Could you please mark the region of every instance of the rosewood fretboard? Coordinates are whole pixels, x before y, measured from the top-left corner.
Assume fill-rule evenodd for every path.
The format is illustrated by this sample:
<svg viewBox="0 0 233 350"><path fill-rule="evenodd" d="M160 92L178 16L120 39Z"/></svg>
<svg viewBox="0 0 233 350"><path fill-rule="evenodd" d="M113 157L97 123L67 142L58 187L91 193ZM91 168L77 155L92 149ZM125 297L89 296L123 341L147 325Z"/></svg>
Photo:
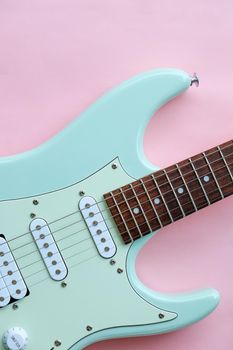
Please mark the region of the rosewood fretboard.
<svg viewBox="0 0 233 350"><path fill-rule="evenodd" d="M104 197L124 242L128 243L180 219L230 195L233 194L233 140L228 142L161 170L146 176L129 184L105 194Z"/></svg>

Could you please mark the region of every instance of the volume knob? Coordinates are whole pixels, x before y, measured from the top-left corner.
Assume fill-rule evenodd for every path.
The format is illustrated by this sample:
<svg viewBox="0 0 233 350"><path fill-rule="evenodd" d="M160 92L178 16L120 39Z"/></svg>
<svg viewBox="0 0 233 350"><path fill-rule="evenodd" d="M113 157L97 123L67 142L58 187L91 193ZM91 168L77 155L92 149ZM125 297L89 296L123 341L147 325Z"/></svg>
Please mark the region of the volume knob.
<svg viewBox="0 0 233 350"><path fill-rule="evenodd" d="M4 346L6 350L24 350L26 347L28 343L28 336L25 330L19 327L15 327L6 331L3 335L2 341Z"/></svg>

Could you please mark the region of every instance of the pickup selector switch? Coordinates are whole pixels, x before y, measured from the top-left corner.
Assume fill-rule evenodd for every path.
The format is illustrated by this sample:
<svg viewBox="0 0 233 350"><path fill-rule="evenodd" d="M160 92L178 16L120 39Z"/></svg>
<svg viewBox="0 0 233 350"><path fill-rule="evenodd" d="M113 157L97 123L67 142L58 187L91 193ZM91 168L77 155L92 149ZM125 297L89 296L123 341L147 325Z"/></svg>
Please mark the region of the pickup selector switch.
<svg viewBox="0 0 233 350"><path fill-rule="evenodd" d="M3 336L2 341L5 349L8 350L22 350L26 349L28 342L28 336L26 332L23 328L17 327L13 327L15 328L11 328L4 333Z"/></svg>

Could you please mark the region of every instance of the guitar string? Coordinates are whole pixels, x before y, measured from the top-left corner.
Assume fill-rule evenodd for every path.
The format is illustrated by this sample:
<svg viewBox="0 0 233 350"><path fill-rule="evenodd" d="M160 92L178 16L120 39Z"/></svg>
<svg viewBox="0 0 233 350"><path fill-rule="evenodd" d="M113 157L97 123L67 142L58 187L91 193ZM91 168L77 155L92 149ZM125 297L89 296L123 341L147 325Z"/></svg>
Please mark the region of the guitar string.
<svg viewBox="0 0 233 350"><path fill-rule="evenodd" d="M215 192L217 190L216 188Z"/></svg>
<svg viewBox="0 0 233 350"><path fill-rule="evenodd" d="M55 241L58 242L64 240L65 240L71 236L85 230L87 230L86 226L84 229L74 232L68 236L67 236ZM119 215L115 215L110 218L111 219L108 218L99 222L99 223L109 221L116 216L118 216ZM219 192L218 188L217 188L209 193L210 194L212 194L216 192ZM177 206L173 208L169 211L173 211L180 208L179 207L179 206ZM143 211L145 212L143 213L147 213L154 210L153 209L152 207L151 209ZM112 225L111 227L104 230L102 232L113 229L114 228ZM202 196L197 197L196 200L200 199L205 198L203 194ZM191 203L190 200L183 203L183 205ZM161 214L163 215L159 215L160 218L168 214L166 213ZM139 226L143 225L147 222L145 221L141 223L140 222ZM83 240L73 244L75 245L83 242L84 240ZM193 192L199 189L200 188L195 188L190 192ZM132 220L132 218L125 220L126 223ZM151 201L147 200L142 203L151 203L149 202ZM84 241L93 239L90 237L89 237L85 239L86 240ZM155 216L152 220L158 219L158 216ZM233 183L228 183L227 185L223 186L223 188L229 185ZM223 176L220 178L222 179L228 176L225 176L227 175ZM20 259L26 256L22 256L18 258L16 259ZM172 200L167 203L170 203L174 201L175 199ZM67 247L61 250L62 253L63 251L63 250L67 249ZM158 229L163 227L159 226ZM124 212L128 211L128 209L124 211ZM97 236L97 234L96 234L92 236ZM135 228L136 228L136 226L132 227ZM123 232L126 233L127 231ZM101 244L101 243L102 242L98 243ZM36 252L38 251L33 251Z"/></svg>
<svg viewBox="0 0 233 350"><path fill-rule="evenodd" d="M77 210L57 219L46 224L40 227L44 227L48 225L50 226L55 223L75 214L80 213L80 210ZM32 232L28 231L24 233L9 240L7 241L9 242L22 238L22 237L31 233ZM90 206L91 207L97 204L105 203L105 199L97 202ZM222 160L223 162L223 158L221 158L210 162L211 165L216 162ZM232 144L228 145L220 149L222 150L226 149L232 146ZM217 150L213 152L208 154L207 156L209 156L219 152L219 150ZM206 166L208 166L207 162L206 164L196 169L197 171ZM226 158L232 156L233 152L231 152L231 153L223 157ZM157 175L156 180L165 175L163 174L162 174L158 176ZM167 181L159 185L161 186L170 183ZM192 171L186 173L184 176L188 175L193 173L193 169ZM199 160L203 160L203 156L202 158L198 158L193 161L195 162ZM185 165L179 167L179 169L180 169L188 165L189 164L185 164ZM175 178L171 181L182 178L179 176ZM133 187L135 188L141 186L141 183L135 186ZM167 171L167 175L168 174L175 170ZM145 180L144 184L152 180L150 179L146 181ZM137 198L134 196L130 198L127 199L129 200L132 198ZM116 205L114 205L110 207L107 208L110 209ZM222 168L226 168L225 164ZM125 192L129 190L129 189L126 190L122 192ZM118 204L125 203L123 202L122 202ZM207 174L211 174L211 171L210 173ZM151 174L147 175L150 176ZM221 168L217 169L220 170L220 169ZM83 220L78 220L81 221Z"/></svg>
<svg viewBox="0 0 233 350"><path fill-rule="evenodd" d="M97 254L89 258L84 260L84 261L77 263L69 267L69 269L74 268L72 267L77 266L98 256L100 256ZM28 285L28 288L31 288L36 285L43 282L44 281L50 279L49 277L44 278L46 279L40 280L36 282L31 285ZM27 279L45 270L45 268L42 269L44 270L40 270L34 273L24 277ZM66 261L75 256L80 255L80 253L76 253L71 256L66 258ZM205 205L204 205L199 208L200 209L201 209L207 206ZM211 192L213 193L219 190L217 190L217 189L213 191ZM230 185L228 184L223 187ZM189 212L192 213L192 211ZM200 198L202 198L201 196ZM83 252L85 252L84 250Z"/></svg>
<svg viewBox="0 0 233 350"><path fill-rule="evenodd" d="M17 282L18 282L25 279L35 275L41 272L46 271L52 267L54 266L52 265L48 266L48 268L44 266L42 267L44 268L23 278L22 274L21 273L22 278L18 279ZM12 275L13 274L17 272L20 271L20 272L26 268L33 266L35 264L43 262L41 258L40 259L40 260L35 261L32 263L19 268L18 270L12 271ZM79 255L86 252L91 249L93 249L93 246L90 246L90 247L86 249L67 257L63 256L63 260L65 261L77 255ZM88 239L84 239L72 244L62 249L61 252L62 252L70 248L83 242L87 240ZM13 284L9 284L2 288L0 288L0 291L6 288L6 287L10 287ZM0 275L0 278L8 277L8 273L7 275ZM111 238L107 239L106 238L106 242L111 239ZM102 243L100 242L96 245L98 246ZM109 230L113 228L114 227L110 227ZM18 260L23 257L18 258L16 259ZM33 251L38 253L40 253L37 251ZM94 255L97 256L99 256L99 254ZM14 279L13 276L12 279ZM13 262L15 261L10 261Z"/></svg>
<svg viewBox="0 0 233 350"><path fill-rule="evenodd" d="M53 234L79 223L84 223L84 220L82 219L77 221L76 221L56 230L52 232ZM15 248L10 251L13 252L28 245L30 245L34 244L35 241L40 240L40 238L31 241ZM174 191L170 190L166 192L162 195L165 195L169 193L174 193L172 192ZM178 196L180 198L183 196L187 195L187 193L186 192ZM161 207L165 204L162 203L156 206L158 207L156 208ZM191 181L186 183L187 184L189 184L194 181L197 181L197 179L195 179ZM171 201L165 202L168 204L174 201L174 197ZM199 187L195 188L194 189L190 191L192 192L195 190L199 189ZM133 197L128 198L128 200L135 198L137 198L135 196ZM142 202L140 203L142 204L149 202L147 201L149 200ZM129 209L122 211L120 212L122 213L129 211L127 210ZM225 167L220 167L222 168L218 168L216 171L220 170ZM105 211L108 211L108 207L107 209L101 211L101 213ZM207 186L212 183L206 183ZM45 236L45 237L50 235L50 233L46 235ZM204 175L210 174L212 173L210 172ZM80 230L81 231L85 230L86 226L84 229ZM66 238L69 238L70 234L69 236L64 237ZM173 189L178 189L180 186L176 188ZM157 196L158 199L161 196ZM114 215L113 218L118 215ZM79 231L75 232L78 233L79 233ZM111 207L115 207L117 206L113 206ZM185 205L186 203L182 204ZM229 176L227 175L226 175L227 177ZM43 227L42 225L41 228ZM1 243L4 244L6 243ZM37 251L32 251L35 252ZM1 264L0 266L1 268Z"/></svg>
<svg viewBox="0 0 233 350"><path fill-rule="evenodd" d="M82 262L76 263L68 268L70 269L74 268L72 267L78 266L90 260L99 256L100 255L96 254L91 257L81 261ZM36 282L30 285L28 285L28 288L31 288L49 279L49 277L47 277L42 280ZM72 258L72 257L73 256L69 257Z"/></svg>
<svg viewBox="0 0 233 350"><path fill-rule="evenodd" d="M17 282L23 281L41 272L47 271L47 269L44 265L43 268L23 278L22 274L21 273L22 278L18 279ZM90 246L90 247L79 252L71 255L67 257L64 256L64 261L66 261L70 259L75 256L77 256L88 251L88 250L93 249L93 246ZM12 271L12 275L13 274L19 271L21 271L20 272L26 268L30 267L35 264L40 263L42 262L43 264L42 260L41 259L29 264L24 266L18 270L14 271ZM69 246L62 249L62 252L86 240L86 239L79 241ZM5 287L1 288L0 287L0 291L12 285L12 283L10 284L6 284ZM99 256L99 254L95 254L95 255L88 259L85 260L88 260L94 257ZM9 276L7 275L0 275L0 279L1 277L3 278ZM51 265L47 267L49 268L53 267L53 265ZM97 246L101 244L101 242L97 244ZM109 230L113 228L114 227L110 227ZM109 239L110 241L110 238L106 240L106 243ZM47 280L50 277L46 277ZM76 263L74 266L77 265ZM68 268L72 268L72 265L71 267ZM12 279L14 279L13 276Z"/></svg>
<svg viewBox="0 0 233 350"><path fill-rule="evenodd" d="M79 223L84 223L84 219L80 219L80 220L73 222L58 229L54 231L53 230L53 234L70 227ZM32 241L19 246L11 250L11 252L13 252L28 245L32 245L35 241L39 241L41 239L39 238ZM102 213L107 211L112 208L116 208L116 205L114 205L100 211ZM195 179L192 180L188 182L184 183L185 186L195 181L197 181L196 177ZM173 190L169 190L169 191L163 193L164 197L167 194L173 193ZM137 197L135 195L127 199L128 201ZM182 193L184 194L179 195L179 199L183 196L187 195L187 193ZM224 166L214 170L218 171L226 167ZM174 198L170 201L166 202L166 204L170 204L169 203L174 201ZM122 202L118 203L118 206L125 203L123 200ZM157 206L157 208L164 205L163 203L162 203ZM211 175L211 171L209 171L209 172L204 175ZM175 191L176 190L180 187L180 186L176 187L173 187ZM149 188L148 193L152 191L155 189L150 189ZM127 211L129 210L123 210L125 211L121 211L122 214ZM162 199L160 195L159 195L155 198L160 198ZM47 225L42 225L41 228L45 227ZM45 237L50 235L50 233L46 235L45 236ZM141 202L142 205L146 202ZM2 244L6 244L1 242L0 247ZM195 188L193 189L199 189L199 187ZM233 163L229 163L229 165L233 164ZM168 182L166 184L170 186ZM207 163L205 166L208 167ZM140 194L144 194L146 193L142 193ZM113 217L113 218L117 215L111 217ZM7 241L10 242L11 240ZM208 184L209 183L205 184L208 185ZM78 213L78 212L79 211L75 212ZM67 238L69 237L68 235Z"/></svg>
<svg viewBox="0 0 233 350"><path fill-rule="evenodd" d="M28 276L25 276L25 279L35 275L43 271L47 271L47 268L43 267L43 269L36 272ZM39 260L21 268L20 267L20 271L35 264L36 263L41 262L41 259ZM89 247L89 248L80 252L74 254L72 257L80 254L87 251L88 250L93 249L93 247ZM82 242L80 241L77 242L71 246L69 246L61 250L61 252ZM219 192L218 188L214 189L216 190L210 192L210 194L212 193ZM206 207L206 204L202 205L201 205L199 209ZM232 184L231 182L222 187L223 188L228 186L231 184ZM145 224L147 222L145 221L142 223L138 225L141 226ZM186 216L194 212L192 211L186 213ZM171 210L171 211L175 210L180 207L178 207L178 206L172 209ZM150 220L152 221L157 220L157 217L156 217L152 219ZM110 230L114 228L114 226L113 226L109 228L107 229ZM201 196L196 199L204 198L205 197ZM161 217L168 214L162 214L164 215L160 215L160 217ZM134 229L137 227L135 226L130 229ZM151 210L145 211L148 212L154 209L149 209ZM1 277L7 277L7 275L3 276ZM68 259L64 257L65 261L66 260ZM7 285L7 287L11 286L12 285ZM129 221L133 219L130 219L126 221ZM100 241L100 243L98 245L102 243ZM127 231L124 232L127 233ZM122 235L124 233L123 231ZM52 267L52 266L53 265L49 266ZM189 203L191 202L186 202ZM181 219L183 218L178 218ZM18 271L13 271L16 272Z"/></svg>

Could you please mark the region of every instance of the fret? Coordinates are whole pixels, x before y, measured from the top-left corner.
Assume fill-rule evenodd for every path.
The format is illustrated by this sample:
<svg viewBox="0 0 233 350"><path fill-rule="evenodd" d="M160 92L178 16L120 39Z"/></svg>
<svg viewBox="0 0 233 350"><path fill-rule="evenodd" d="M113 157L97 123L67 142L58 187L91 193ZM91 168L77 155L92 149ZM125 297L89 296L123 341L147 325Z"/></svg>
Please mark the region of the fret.
<svg viewBox="0 0 233 350"><path fill-rule="evenodd" d="M167 178L164 172L164 170L160 170L162 171L157 172L155 177L158 185L171 215L172 215L174 221L184 217L183 213L176 197L176 194L174 194L172 187Z"/></svg>
<svg viewBox="0 0 233 350"><path fill-rule="evenodd" d="M154 215L145 193L139 181L135 181L131 184L121 187L124 192L127 200L131 208L140 229L143 235L158 229L158 225L157 220Z"/></svg>
<svg viewBox="0 0 233 350"><path fill-rule="evenodd" d="M143 185L142 184L142 179L135 181L132 183L132 187L137 198L140 203L143 212L146 217L147 221L145 221L150 223L151 230L148 230L148 232L152 232L160 228L161 227L159 223L158 218L154 211L150 201L149 201Z"/></svg>
<svg viewBox="0 0 233 350"><path fill-rule="evenodd" d="M233 180L233 176L227 163L225 158L223 154L220 146L217 146L218 149L223 161L225 165L225 167L226 167L230 177L231 177L232 182Z"/></svg>
<svg viewBox="0 0 233 350"><path fill-rule="evenodd" d="M151 227L146 215L145 214L145 213L140 202L136 193L132 184L131 183L129 184L133 193L133 194L135 197L137 201L139 207L143 216L148 227L150 232L154 231L153 230Z"/></svg>
<svg viewBox="0 0 233 350"><path fill-rule="evenodd" d="M131 235L125 222L124 223L124 219L122 216L119 208L118 207L112 192L110 192L104 195L104 199L105 199L112 216L113 217L116 224L119 232L123 240L126 244L131 242L133 241L133 237Z"/></svg>
<svg viewBox="0 0 233 350"><path fill-rule="evenodd" d="M223 159L217 148L218 147L216 147L206 152L205 152L211 165L218 182L219 185L223 194L224 198L229 195L232 194L233 188L232 178L231 177L226 167ZM229 154L229 151L233 151L233 147L232 143L228 143L223 147ZM229 163L229 168L232 167L232 166L229 161ZM228 157L225 159L229 160ZM230 156L229 156L230 159L232 157Z"/></svg>
<svg viewBox="0 0 233 350"><path fill-rule="evenodd" d="M143 178L142 177L143 184L143 188L141 183L141 187L144 189L145 187L144 194L146 195L147 201L149 195L151 208L152 210L153 216L157 218L157 220L153 218L153 222L157 221L157 229L165 226L171 223L172 222L165 206L158 190L153 179L153 175L150 175Z"/></svg>
<svg viewBox="0 0 233 350"><path fill-rule="evenodd" d="M163 170L163 171L169 184L176 199L180 209L184 218L185 214L185 213L183 209L176 193L167 173L166 169Z"/></svg>
<svg viewBox="0 0 233 350"><path fill-rule="evenodd" d="M142 233L140 228L137 222L137 221L134 216L127 200L123 190L122 189L121 187L120 189L121 193L124 199L128 209L135 224L141 237L143 236L143 233Z"/></svg>
<svg viewBox="0 0 233 350"><path fill-rule="evenodd" d="M196 175L191 164L189 160L188 159L177 163L177 167L178 167L183 179L184 179L187 189L189 192L192 199L195 204L195 206L198 210L208 205L208 203L205 196L197 176Z"/></svg>
<svg viewBox="0 0 233 350"><path fill-rule="evenodd" d="M159 223L161 229L163 226L163 224L161 220L155 207L154 206L149 193L146 186L145 185L143 180L141 178L140 181L143 187L148 198L152 208L157 219Z"/></svg>
<svg viewBox="0 0 233 350"><path fill-rule="evenodd" d="M224 196L220 187L217 179L214 172L210 162L209 162L208 158L205 153L204 151L203 153L202 153L205 159L206 163L207 163L209 168L211 172L215 182L221 195L221 196L223 200Z"/></svg>
<svg viewBox="0 0 233 350"><path fill-rule="evenodd" d="M233 174L233 144L231 140L230 142L228 142L219 146L223 155L224 158L229 168L231 174Z"/></svg>
<svg viewBox="0 0 233 350"><path fill-rule="evenodd" d="M195 211L195 209L193 205L189 195L186 187L178 170L177 169L176 165L174 165L166 168L166 173L178 199L184 213L183 217L188 215Z"/></svg>
<svg viewBox="0 0 233 350"><path fill-rule="evenodd" d="M159 185L158 184L154 174L152 174L152 177L154 182L156 186L160 196L162 200L168 214L170 218L171 222L174 222L173 216L171 214L167 204L161 190Z"/></svg>
<svg viewBox="0 0 233 350"><path fill-rule="evenodd" d="M104 195L107 204L121 236L125 243L129 243L143 236L178 220L232 194L233 194L233 140L228 142L173 165L144 177Z"/></svg>
<svg viewBox="0 0 233 350"><path fill-rule="evenodd" d="M134 240L141 237L142 236L139 228L139 231L136 225L128 207L125 199L122 194L121 188L120 188L110 192L113 196L114 201L116 204L120 214L121 219L126 227L127 228L127 232L129 232L131 237L133 241Z"/></svg>
<svg viewBox="0 0 233 350"><path fill-rule="evenodd" d="M209 205L211 204L209 200L208 196L202 183L197 172L191 159L189 157L189 161L196 176L199 183L201 187L205 197L208 204Z"/></svg>
<svg viewBox="0 0 233 350"><path fill-rule="evenodd" d="M111 193L110 191L110 193L112 197L112 199L119 214L127 232L131 240L131 241L135 241L134 240L130 232L130 230L129 230L124 218L121 212L120 208L119 208L115 198L112 191Z"/></svg>
<svg viewBox="0 0 233 350"><path fill-rule="evenodd" d="M177 163L175 165L183 182L183 184L184 184L187 191L190 199L195 210L196 211L198 210L196 205L194 201L188 186L187 185L186 181Z"/></svg>

